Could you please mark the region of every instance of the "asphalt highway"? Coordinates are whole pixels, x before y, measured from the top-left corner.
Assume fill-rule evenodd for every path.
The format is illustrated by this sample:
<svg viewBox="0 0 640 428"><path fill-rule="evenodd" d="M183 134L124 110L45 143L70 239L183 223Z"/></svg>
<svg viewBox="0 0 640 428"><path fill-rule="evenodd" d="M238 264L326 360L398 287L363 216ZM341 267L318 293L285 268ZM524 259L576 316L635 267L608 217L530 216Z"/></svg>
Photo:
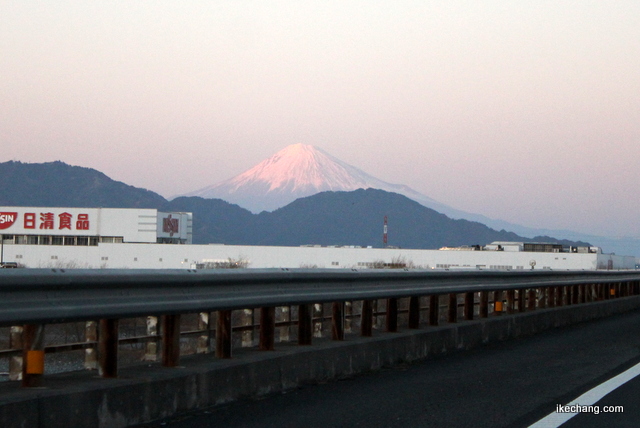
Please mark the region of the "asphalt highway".
<svg viewBox="0 0 640 428"><path fill-rule="evenodd" d="M339 381L306 386L290 391L253 400L242 400L143 425L147 427L324 427L492 427L528 427L586 392L640 362L640 310L606 319L548 331L531 337L492 344L473 350L383 370ZM581 414L570 419L563 427L640 426L640 412L636 409L640 388L639 376L603 398L597 405L623 406L624 413Z"/></svg>

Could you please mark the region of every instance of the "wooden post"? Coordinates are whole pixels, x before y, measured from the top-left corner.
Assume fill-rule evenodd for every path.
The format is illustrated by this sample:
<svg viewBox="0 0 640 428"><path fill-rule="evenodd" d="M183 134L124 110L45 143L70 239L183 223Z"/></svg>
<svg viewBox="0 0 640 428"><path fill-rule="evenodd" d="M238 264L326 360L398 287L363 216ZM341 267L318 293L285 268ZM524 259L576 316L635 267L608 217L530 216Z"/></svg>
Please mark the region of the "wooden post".
<svg viewBox="0 0 640 428"><path fill-rule="evenodd" d="M275 307L262 307L260 314L260 338L259 349L263 351L267 351L274 350L275 334Z"/></svg>
<svg viewBox="0 0 640 428"><path fill-rule="evenodd" d="M283 306L277 308L276 316L278 321L285 322L287 323L287 325L279 327L279 335L278 342L288 342L290 339L290 324L289 326L290 318L290 306Z"/></svg>
<svg viewBox="0 0 640 428"><path fill-rule="evenodd" d="M207 312L200 312L198 315L198 329L204 331L198 338L196 346L196 353L205 353L209 352L211 337L211 331L210 327L211 313Z"/></svg>
<svg viewBox="0 0 640 428"><path fill-rule="evenodd" d="M113 378L117 377L118 367L118 329L119 321L116 319L100 319L99 346L99 375L105 378Z"/></svg>
<svg viewBox="0 0 640 428"><path fill-rule="evenodd" d="M537 290L535 288L531 288L528 292L528 310L531 311L535 311L536 307Z"/></svg>
<svg viewBox="0 0 640 428"><path fill-rule="evenodd" d="M420 326L420 298L416 296L411 296L409 302L409 326L408 324L409 329L418 329Z"/></svg>
<svg viewBox="0 0 640 428"><path fill-rule="evenodd" d="M465 320L473 320L474 315L475 297L475 293L471 292L466 292L465 295L464 316Z"/></svg>
<svg viewBox="0 0 640 428"><path fill-rule="evenodd" d="M163 345L162 350L162 365L165 367L176 367L179 365L180 353L180 315L165 315L161 318L163 323L162 330L162 341Z"/></svg>
<svg viewBox="0 0 640 428"><path fill-rule="evenodd" d="M507 296L507 313L512 314L515 312L515 290L511 289L512 290L507 290L506 294Z"/></svg>
<svg viewBox="0 0 640 428"><path fill-rule="evenodd" d="M23 347L22 382L22 387L41 387L43 383L44 365L44 325L24 325L22 337Z"/></svg>
<svg viewBox="0 0 640 428"><path fill-rule="evenodd" d="M351 301L348 301L344 303L344 314L345 312L344 321L344 332L347 333L351 333L352 331L352 323L353 305Z"/></svg>
<svg viewBox="0 0 640 428"><path fill-rule="evenodd" d="M570 285L562 288L566 289L566 305L568 305L568 306L573 304L573 300L574 290L573 286Z"/></svg>
<svg viewBox="0 0 640 428"><path fill-rule="evenodd" d="M457 321L457 313L458 309L457 294L455 293L450 293L449 295L448 314L448 322L451 323L456 323Z"/></svg>
<svg viewBox="0 0 640 428"><path fill-rule="evenodd" d="M481 291L480 294L480 299L479 316L482 318L486 318L488 317L489 309L489 303L488 305L489 299L489 292L487 291Z"/></svg>
<svg viewBox="0 0 640 428"><path fill-rule="evenodd" d="M369 337L372 336L373 310L373 305L371 300L365 300L362 302L361 319L361 336Z"/></svg>
<svg viewBox="0 0 640 428"><path fill-rule="evenodd" d="M398 306L397 298L388 298L386 304L386 308L385 327L387 332L398 332L397 324Z"/></svg>
<svg viewBox="0 0 640 428"><path fill-rule="evenodd" d="M548 300L547 305L550 309L556 306L556 287L549 287L547 288L548 292Z"/></svg>
<svg viewBox="0 0 640 428"><path fill-rule="evenodd" d="M231 324L232 312L231 310L221 310L217 311L216 334L215 333L216 343L215 354L217 358L222 358L227 359L232 357L232 328Z"/></svg>
<svg viewBox="0 0 640 428"><path fill-rule="evenodd" d="M344 303L342 302L332 302L332 339L341 341L344 340Z"/></svg>
<svg viewBox="0 0 640 428"><path fill-rule="evenodd" d="M158 322L158 318L154 316L148 316L146 319L146 331L148 336L152 336L155 337L151 340L146 342L145 347L145 354L142 359L145 361L157 361L157 348Z"/></svg>
<svg viewBox="0 0 640 428"><path fill-rule="evenodd" d="M526 290L524 289L519 289L518 292L518 300L517 298L518 304L518 312L523 313L521 312L525 312L526 296Z"/></svg>
<svg viewBox="0 0 640 428"><path fill-rule="evenodd" d="M504 310L503 306L502 295L502 291L494 291L493 295L494 295L493 299L494 303L494 314L497 315L502 315L503 310Z"/></svg>
<svg viewBox="0 0 640 428"><path fill-rule="evenodd" d="M85 352L84 367L88 370L94 370L98 368L97 354L97 350L95 345L89 347L84 350ZM85 321L85 342L91 342L96 343L98 339L98 330L96 321Z"/></svg>
<svg viewBox="0 0 640 428"><path fill-rule="evenodd" d="M324 305L320 303L321 304L313 304L313 318L312 316L313 324L313 336L317 338L323 337L324 308Z"/></svg>
<svg viewBox="0 0 640 428"><path fill-rule="evenodd" d="M311 345L313 336L312 331L313 327L312 320L312 312L309 304L298 305L298 345Z"/></svg>
<svg viewBox="0 0 640 428"><path fill-rule="evenodd" d="M429 312L429 325L434 326L439 325L439 295L430 295Z"/></svg>
<svg viewBox="0 0 640 428"><path fill-rule="evenodd" d="M255 345L254 332L255 328L254 315L254 309L245 309L241 311L240 320L241 326L246 327L252 327L248 330L243 330L241 334L242 338L241 347L251 347Z"/></svg>
<svg viewBox="0 0 640 428"><path fill-rule="evenodd" d="M15 355L10 357L9 364L9 379L13 381L22 380L23 362L23 354L19 355ZM24 349L23 336L24 326L12 326L10 329L10 340L9 347L12 349Z"/></svg>

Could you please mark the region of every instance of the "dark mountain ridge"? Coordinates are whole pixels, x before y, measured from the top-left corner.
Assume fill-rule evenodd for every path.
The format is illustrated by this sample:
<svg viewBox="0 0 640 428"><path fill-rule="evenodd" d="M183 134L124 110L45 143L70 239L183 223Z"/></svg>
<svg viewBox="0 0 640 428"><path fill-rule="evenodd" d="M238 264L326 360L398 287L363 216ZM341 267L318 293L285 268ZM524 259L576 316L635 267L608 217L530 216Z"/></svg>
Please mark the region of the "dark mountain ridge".
<svg viewBox="0 0 640 428"><path fill-rule="evenodd" d="M26 206L132 208L154 208L165 211L185 211L193 213L193 235L195 244L221 243L226 244L299 246L308 244L319 245L352 245L382 247L383 216L389 219L389 245L406 248L432 249L444 246L484 245L494 241L533 241L556 242L566 245L590 245L582 242L563 241L548 237L525 238L510 232L494 230L480 223L464 220L454 220L399 194L375 189L359 189L354 191L324 192L298 199L286 206L273 211L254 214L247 210L219 199L206 199L199 197L180 197L170 201L153 192L115 181L95 169L72 166L59 161L40 164L13 162L0 163L0 176L4 185L0 188L0 206Z"/></svg>

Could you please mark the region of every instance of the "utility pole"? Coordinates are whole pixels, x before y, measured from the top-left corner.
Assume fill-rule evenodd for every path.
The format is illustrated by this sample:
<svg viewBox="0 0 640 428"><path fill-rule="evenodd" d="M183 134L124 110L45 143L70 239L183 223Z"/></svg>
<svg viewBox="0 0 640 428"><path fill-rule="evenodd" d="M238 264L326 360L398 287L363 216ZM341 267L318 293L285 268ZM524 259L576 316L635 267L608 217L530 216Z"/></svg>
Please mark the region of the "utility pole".
<svg viewBox="0 0 640 428"><path fill-rule="evenodd" d="M387 217L385 214L384 218L383 237L383 248L387 247L388 239L388 226Z"/></svg>

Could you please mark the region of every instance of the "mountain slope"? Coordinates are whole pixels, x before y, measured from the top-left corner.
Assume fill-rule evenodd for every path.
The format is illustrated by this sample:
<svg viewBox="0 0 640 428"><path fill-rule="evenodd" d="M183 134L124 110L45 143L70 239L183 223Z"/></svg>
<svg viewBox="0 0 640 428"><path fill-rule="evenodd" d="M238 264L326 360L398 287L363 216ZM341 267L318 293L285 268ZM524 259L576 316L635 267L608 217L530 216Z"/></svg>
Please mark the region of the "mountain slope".
<svg viewBox="0 0 640 428"><path fill-rule="evenodd" d="M427 249L436 249L441 247L479 244L484 245L494 241L526 241L530 240L510 232L493 230L482 224L465 220L455 220L422 205L402 195L370 188L346 192L325 192L299 199L288 205L271 213L263 212L257 216L260 220L260 240L254 243L265 245L352 245L382 247L383 217L388 215L389 223L389 245L406 248ZM560 242L553 238L547 238L546 242Z"/></svg>
<svg viewBox="0 0 640 428"><path fill-rule="evenodd" d="M24 163L11 161L0 163L0 175L2 182L0 189L0 204L10 206L91 207L99 207L112 208L119 207L142 208L158 208L167 202L163 197L151 191L127 185L121 182L114 181L102 173L93 169L75 166L71 166L59 161L47 163Z"/></svg>
<svg viewBox="0 0 640 428"><path fill-rule="evenodd" d="M382 243L382 219L386 214L389 218L389 244L406 248L438 248L442 246L485 244L495 240L530 240L509 232L493 230L479 223L462 220L453 220L402 195L374 189L335 192L329 191L299 199L276 211L253 214L247 210L219 199L205 199L198 197L180 197L169 202L155 193L118 182L93 169L71 166L58 162L39 164L25 164L18 162L0 163L0 178L4 184L0 190L0 205L39 206L154 208L166 211L188 211L194 214L194 243L201 244L215 243L257 245L300 245L309 244L332 245L355 245L380 247ZM544 238L539 240L552 241L557 240Z"/></svg>
<svg viewBox="0 0 640 428"><path fill-rule="evenodd" d="M406 186L388 183L378 179L332 156L320 149L311 145L295 144L287 147L248 170L237 176L218 184L206 187L188 194L185 196L198 196L206 198L219 198L246 208L253 212L270 211L284 206L297 199L325 191L349 191L358 189L374 188L403 194L424 204L438 205L438 202L418 193Z"/></svg>

